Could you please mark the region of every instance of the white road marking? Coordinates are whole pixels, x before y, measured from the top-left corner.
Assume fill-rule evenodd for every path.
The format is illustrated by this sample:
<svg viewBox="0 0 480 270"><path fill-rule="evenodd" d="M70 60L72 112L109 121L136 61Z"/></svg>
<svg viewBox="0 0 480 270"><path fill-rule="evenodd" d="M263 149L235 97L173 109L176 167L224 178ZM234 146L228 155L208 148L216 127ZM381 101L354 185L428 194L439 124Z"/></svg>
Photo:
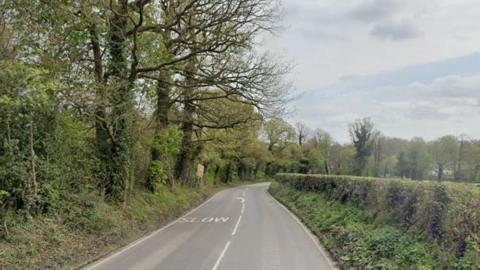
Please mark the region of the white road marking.
<svg viewBox="0 0 480 270"><path fill-rule="evenodd" d="M204 223L209 223L214 221L214 218L212 217L205 217L201 219L201 222Z"/></svg>
<svg viewBox="0 0 480 270"><path fill-rule="evenodd" d="M165 230L175 224L181 219L191 214L209 202L218 195L222 193L222 191L215 194L207 200L198 206L194 208L178 219L171 222L165 226L153 232L146 236L135 241L109 256L99 260L93 264L91 265L87 265L83 268L82 269L88 270L93 269L101 264L114 258L120 255L126 251L140 244L146 240L153 237L159 233Z"/></svg>
<svg viewBox="0 0 480 270"><path fill-rule="evenodd" d="M319 243L319 241L317 237L313 235L313 233L300 221L298 217L293 214L290 210L281 203L278 201L267 191L266 193L279 205L299 224L304 231L310 238L320 252L321 254L325 259L328 264L331 268L332 269L338 269L335 265L330 258L330 256L325 252L323 248Z"/></svg>
<svg viewBox="0 0 480 270"><path fill-rule="evenodd" d="M219 257L216 262L212 269L213 270L217 270L223 258L231 243L231 241L228 241L225 246Z"/></svg>
<svg viewBox="0 0 480 270"><path fill-rule="evenodd" d="M230 218L231 217L216 217L215 219L215 223L220 222L226 223Z"/></svg>
<svg viewBox="0 0 480 270"><path fill-rule="evenodd" d="M240 199L242 204L241 211L241 213L239 217L232 233L232 236L236 235L237 231L241 221L243 213L244 213L245 209L245 189L243 192L243 197L237 197L237 199Z"/></svg>
<svg viewBox="0 0 480 270"><path fill-rule="evenodd" d="M183 217L178 220L178 223L225 223L229 221L230 217L202 217L204 218L196 217Z"/></svg>
<svg viewBox="0 0 480 270"><path fill-rule="evenodd" d="M240 215L238 219L236 224L232 233L232 236L234 236L237 232L239 226L242 218L242 215Z"/></svg>

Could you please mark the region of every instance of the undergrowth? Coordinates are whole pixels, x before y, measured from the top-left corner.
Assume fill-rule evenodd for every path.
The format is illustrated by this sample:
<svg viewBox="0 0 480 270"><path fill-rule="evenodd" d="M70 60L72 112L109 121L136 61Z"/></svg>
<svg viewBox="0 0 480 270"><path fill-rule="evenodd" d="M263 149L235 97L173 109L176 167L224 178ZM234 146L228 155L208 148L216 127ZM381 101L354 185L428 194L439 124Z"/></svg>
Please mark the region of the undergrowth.
<svg viewBox="0 0 480 270"><path fill-rule="evenodd" d="M172 190L165 188L159 190L154 194L146 190L140 189L136 190L125 204L114 204L106 202L97 194L88 194L74 195L68 200L61 202L54 214L42 214L34 217L13 212L7 213L6 219L7 232L0 241L0 269L72 269L77 267L128 243L157 228L198 204L215 190L211 188L198 189L178 187Z"/></svg>
<svg viewBox="0 0 480 270"><path fill-rule="evenodd" d="M422 234L409 232L383 222L379 219L373 219L371 213L346 200L338 200L323 192L300 191L289 185L276 183L271 184L270 190L273 195L296 213L320 239L336 260L342 269L479 269L478 263L478 253L470 251L462 257L457 257L440 242L427 240Z"/></svg>

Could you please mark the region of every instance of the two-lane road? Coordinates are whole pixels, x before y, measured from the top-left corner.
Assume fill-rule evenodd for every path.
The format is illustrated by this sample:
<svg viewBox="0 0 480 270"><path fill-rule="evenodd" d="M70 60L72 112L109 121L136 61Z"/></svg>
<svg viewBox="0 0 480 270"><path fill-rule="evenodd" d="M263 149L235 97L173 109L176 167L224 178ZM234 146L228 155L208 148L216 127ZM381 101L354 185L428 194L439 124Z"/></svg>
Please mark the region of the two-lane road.
<svg viewBox="0 0 480 270"><path fill-rule="evenodd" d="M258 184L225 190L215 195L209 200L180 219L112 255L84 268L99 270L137 269L179 270L314 270L335 269L316 240L294 216L267 193L268 184Z"/></svg>

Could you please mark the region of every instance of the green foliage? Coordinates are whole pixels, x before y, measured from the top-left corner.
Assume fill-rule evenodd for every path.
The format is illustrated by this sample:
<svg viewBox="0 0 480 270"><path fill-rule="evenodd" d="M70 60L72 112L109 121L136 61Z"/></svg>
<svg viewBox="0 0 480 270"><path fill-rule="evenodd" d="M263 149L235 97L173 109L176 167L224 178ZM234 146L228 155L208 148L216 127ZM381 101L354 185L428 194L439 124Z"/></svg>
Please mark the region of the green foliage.
<svg viewBox="0 0 480 270"><path fill-rule="evenodd" d="M192 189L179 187L174 189L163 188L154 194L142 188L136 188L125 207L106 202L96 193L68 194L62 201L55 214L42 215L32 219L27 219L12 212L8 212L7 219L9 235L1 240L0 266L6 269L75 269L80 267L86 262L104 255L141 237L183 213L206 198L213 191L209 189ZM4 229L0 227L0 232Z"/></svg>
<svg viewBox="0 0 480 270"><path fill-rule="evenodd" d="M367 164L368 159L372 152L375 140L377 133L374 129L374 125L370 118L365 118L363 119L359 119L349 126L349 131L354 145L356 149L356 168L355 166L356 175L365 175L364 171Z"/></svg>
<svg viewBox="0 0 480 270"><path fill-rule="evenodd" d="M220 182L227 183L237 180L245 181L252 180L263 176L265 165L272 160L272 156L265 145L257 138L260 130L259 122L253 122L241 125L238 129L220 130L210 130L207 134L208 141L201 149L198 159L207 169L205 177L208 182L216 184Z"/></svg>
<svg viewBox="0 0 480 270"><path fill-rule="evenodd" d="M74 232L123 239L121 235L138 226L153 225L157 216L168 216L186 208L201 197L198 191L186 190L174 185L173 165L179 155L185 157L180 169L187 168L187 173L179 178L190 178L196 163L203 163L209 172L215 171L215 178L227 182L237 179L250 180L262 174L271 156L258 138L259 124L262 119L260 112L281 110L287 94L281 78L288 71L265 56L259 56L250 48L258 30L270 28L270 15L274 13L269 1L246 1L236 9L217 9L220 13L207 11L230 3L226 1L192 2L179 14L172 3L164 5L154 1L145 1L133 4L129 1L19 1L0 1L2 13L0 20L0 195L0 236L11 241L20 247L17 257L28 258L43 254L41 248L50 247L44 242L61 243L63 237L72 240ZM35 264L26 259L13 267L30 269ZM143 31L148 28L167 24L171 26L164 31ZM119 228L118 223L133 216L134 221L125 228ZM288 147L288 152L295 156L296 147ZM56 250L60 255L72 250ZM143 183L154 193L145 192ZM49 254L47 261L59 257ZM184 20L198 16L202 20ZM42 268L54 268L59 265L48 265ZM229 18L220 24L218 18ZM178 127L171 123L179 123L184 132ZM0 257L0 269L5 260ZM179 146L183 135L185 144ZM201 30L193 34L192 29Z"/></svg>
<svg viewBox="0 0 480 270"><path fill-rule="evenodd" d="M343 269L434 269L433 254L429 252L432 247L428 244L421 241L414 236L410 236L391 226L375 225L370 223L367 213L349 203L342 203L327 197L326 194L310 193L295 190L287 186L281 185L272 185L270 192L302 218L305 223L319 236L323 243Z"/></svg>
<svg viewBox="0 0 480 270"><path fill-rule="evenodd" d="M9 201L17 208L38 211L42 204L39 200L38 192L40 183L35 179L41 176L41 168L36 168L37 164L48 157L47 141L51 138L56 127L57 107L55 101L55 93L58 87L56 82L48 78L48 72L39 68L19 62L3 61L0 64L0 103L0 136L3 140L0 145L0 189L7 191L10 195Z"/></svg>
<svg viewBox="0 0 480 270"><path fill-rule="evenodd" d="M170 126L155 136L154 141L153 139L152 147L159 151L163 156L173 156L177 155L180 151L180 144L182 136L182 130L177 126Z"/></svg>
<svg viewBox="0 0 480 270"><path fill-rule="evenodd" d="M53 210L57 210L62 202L61 201L61 196L59 190L54 187L50 184L44 184L41 188L39 195L39 203L41 207L44 212L52 212Z"/></svg>
<svg viewBox="0 0 480 270"><path fill-rule="evenodd" d="M148 174L148 178L151 179L149 185L153 185L148 187L152 190L157 190L159 189L158 185L167 185L168 177L164 164L164 162L162 161L156 160L158 161L152 161L151 165L150 166Z"/></svg>
<svg viewBox="0 0 480 270"><path fill-rule="evenodd" d="M166 185L173 186L173 178L174 180L173 171L175 158L180 152L182 136L182 132L178 126L170 126L155 136L152 143L152 148L160 153L160 160L155 160L151 162L148 172L148 187L151 191L155 191L159 189L159 185Z"/></svg>
<svg viewBox="0 0 480 270"><path fill-rule="evenodd" d="M386 236L386 238L395 237L399 233L402 237L414 237L417 244L407 241L403 248L393 253L402 261L413 260L405 263L407 268L398 269L413 269L413 264L420 268L419 262L425 259L437 258L432 267L436 269L458 264L460 268L466 265L476 265L478 259L470 254L478 254L480 242L479 220L480 191L475 186L466 184L446 183L442 184L428 181L412 181L397 179L387 179L346 176L280 174L275 177L284 189L294 191L300 197L307 196L302 192L312 192L309 196L320 196L332 204L336 205L344 211L352 207L361 212L361 219L364 223L381 228L391 227L398 233ZM379 253L386 256L391 253L392 248L382 244ZM345 224L336 217L333 223L330 216L324 222L331 225ZM340 230L334 239L351 238ZM389 242L381 238L375 237L375 243L384 243ZM416 245L422 243L432 247L432 251ZM349 244L361 248L363 244L353 242ZM325 217L314 217L314 220L321 220ZM362 254L371 249L367 248ZM355 257L355 261L362 260Z"/></svg>

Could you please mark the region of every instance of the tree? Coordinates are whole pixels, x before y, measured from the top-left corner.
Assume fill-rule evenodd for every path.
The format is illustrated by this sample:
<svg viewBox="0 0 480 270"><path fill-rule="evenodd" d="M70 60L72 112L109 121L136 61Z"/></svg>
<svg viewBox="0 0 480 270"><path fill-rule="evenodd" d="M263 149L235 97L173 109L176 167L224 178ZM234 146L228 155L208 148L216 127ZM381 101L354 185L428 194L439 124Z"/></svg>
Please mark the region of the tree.
<svg viewBox="0 0 480 270"><path fill-rule="evenodd" d="M202 163L205 167L214 170L213 181L218 179L224 182L229 182L235 179L243 180L252 179L261 175L261 169L271 157L265 145L259 141L259 135L261 124L261 116L249 105L234 103L230 103L223 100L224 106L220 106L216 114L225 120L229 121L234 118L241 119L251 118L252 120L239 123L233 128L226 129L206 128L202 129L202 136L197 139L197 143L203 142L198 157L198 162ZM206 118L204 124L206 125L214 119L208 120ZM211 100L212 104L220 102L220 100ZM220 118L215 121L220 121Z"/></svg>
<svg viewBox="0 0 480 270"><path fill-rule="evenodd" d="M274 11L270 1L261 0L209 1L192 1L185 6L176 1L161 1L163 9L163 19L141 29L138 31L160 32L167 44L162 49L173 64L166 70L163 64L138 68L140 77L158 81L160 85L156 88L157 104L157 130L161 130L168 121L169 108L176 104L180 115L177 120L181 125L183 133L182 145L176 168L176 175L182 182L189 183L191 176L193 153L192 137L195 130L203 125L198 119L206 118L200 115L209 110L203 106L206 100L220 99L252 105L263 113L270 109L277 109L283 105L284 87L280 85L285 69L273 62L265 55L256 55L253 49L254 38L261 31L272 30ZM209 126L209 128L230 128L230 126ZM156 159L158 154L152 150L152 159ZM178 37L173 39L171 33Z"/></svg>
<svg viewBox="0 0 480 270"><path fill-rule="evenodd" d="M279 118L274 118L269 120L264 123L262 128L261 135L262 139L266 141L267 149L273 157L271 161L268 162L266 170L268 175L273 175L281 169L286 169L286 167L291 167L287 164L292 161L298 162L298 158L293 160L288 158L292 153L292 149L291 143L295 141L295 129L289 124L285 121Z"/></svg>
<svg viewBox="0 0 480 270"><path fill-rule="evenodd" d="M354 173L355 165L355 158L356 154L355 147L348 145L343 145L336 143L331 146L330 151L330 165L331 173L337 175L349 175Z"/></svg>
<svg viewBox="0 0 480 270"><path fill-rule="evenodd" d="M459 138L458 158L457 159L455 163L454 173L454 177L455 181L464 180L466 176L464 170L463 166L465 165L465 157L467 149L469 145L466 135L461 135Z"/></svg>
<svg viewBox="0 0 480 270"><path fill-rule="evenodd" d="M459 143L456 137L450 135L444 136L430 143L429 147L431 152L432 157L434 161L437 173L437 180L442 181L445 176L445 170L450 170L448 174L453 174L454 165L457 159L459 151Z"/></svg>
<svg viewBox="0 0 480 270"><path fill-rule="evenodd" d="M401 177L401 178L410 177L409 165L409 161L406 156L405 152L401 152L399 156L398 155L397 170L397 175Z"/></svg>
<svg viewBox="0 0 480 270"><path fill-rule="evenodd" d="M409 177L415 180L422 179L425 177L427 172L431 166L431 159L430 155L428 151L428 147L424 140L420 138L413 138L408 145L407 154L407 158L409 161Z"/></svg>
<svg viewBox="0 0 480 270"><path fill-rule="evenodd" d="M309 134L310 136L310 131L308 127L303 123L299 122L298 121L295 125L298 141L298 143L301 147L308 139Z"/></svg>
<svg viewBox="0 0 480 270"><path fill-rule="evenodd" d="M397 167L398 159L396 156L390 156L388 157L383 159L380 164L381 174L382 177L387 177L395 175Z"/></svg>
<svg viewBox="0 0 480 270"><path fill-rule="evenodd" d="M356 162L355 175L362 175L363 171L372 152L373 147L377 133L374 129L374 125L372 121L368 118L366 118L357 120L349 126L349 132L356 150Z"/></svg>
<svg viewBox="0 0 480 270"><path fill-rule="evenodd" d="M295 132L293 127L289 124L283 120L279 118L273 118L265 123L263 126L263 137L267 140L268 150L272 152L275 151L280 151L284 149L295 137Z"/></svg>
<svg viewBox="0 0 480 270"><path fill-rule="evenodd" d="M333 143L333 141L330 135L321 129L316 129L312 134L310 138L305 145L304 150L306 157L309 162L309 167L307 172L312 173L316 173L320 172L322 173L329 174L331 170L330 167L330 149Z"/></svg>

